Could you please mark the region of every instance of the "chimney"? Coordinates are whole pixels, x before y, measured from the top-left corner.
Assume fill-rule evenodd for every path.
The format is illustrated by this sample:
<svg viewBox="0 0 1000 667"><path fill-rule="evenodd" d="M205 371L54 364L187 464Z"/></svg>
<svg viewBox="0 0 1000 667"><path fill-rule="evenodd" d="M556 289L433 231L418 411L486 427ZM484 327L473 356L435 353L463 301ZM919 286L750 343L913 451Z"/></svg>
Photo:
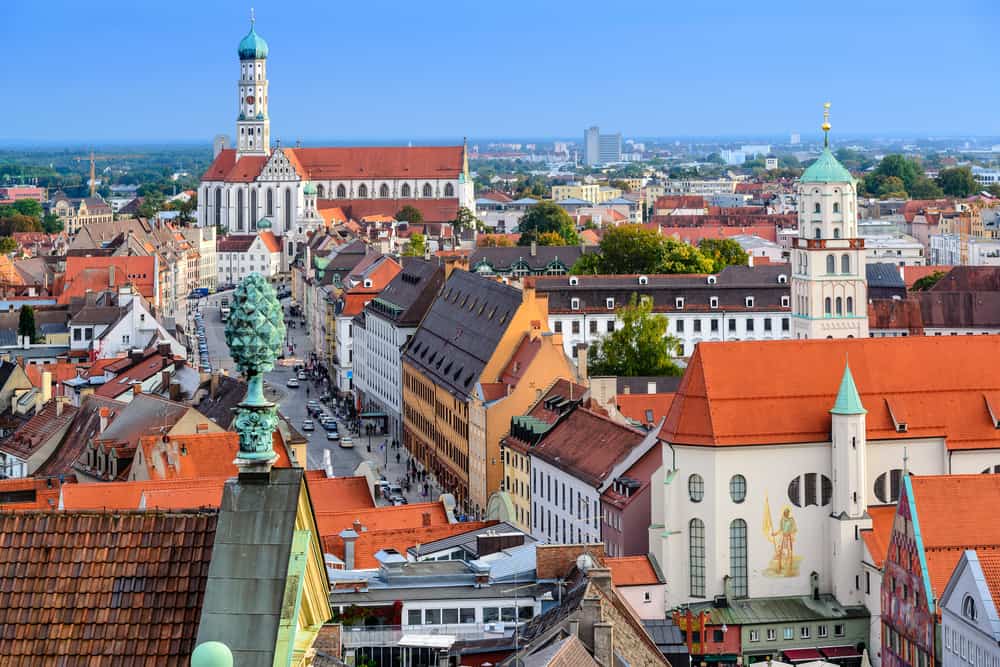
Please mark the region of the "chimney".
<svg viewBox="0 0 1000 667"><path fill-rule="evenodd" d="M52 373L49 371L43 371L42 376L41 396L43 404L48 402L52 397Z"/></svg>
<svg viewBox="0 0 1000 667"><path fill-rule="evenodd" d="M137 382L132 385L133 396L134 395L138 395L142 393L142 386L141 382Z"/></svg>
<svg viewBox="0 0 1000 667"><path fill-rule="evenodd" d="M361 532L363 532L363 527L359 519L355 519L352 524L353 530L360 535Z"/></svg>
<svg viewBox="0 0 1000 667"><path fill-rule="evenodd" d="M537 242L533 240L531 243L530 248L530 255L533 257L537 256Z"/></svg>
<svg viewBox="0 0 1000 667"><path fill-rule="evenodd" d="M338 534L344 542L344 556L345 570L351 570L355 569L355 542L359 535L355 530L345 529Z"/></svg>
<svg viewBox="0 0 1000 667"><path fill-rule="evenodd" d="M588 379L588 365L587 354L588 346L584 343L578 343L575 350L576 354L577 368L577 373L578 379L581 384L586 384Z"/></svg>
<svg viewBox="0 0 1000 667"><path fill-rule="evenodd" d="M68 397L60 395L56 397L55 405L56 407L56 416L59 417L62 415L65 404L68 402Z"/></svg>
<svg viewBox="0 0 1000 667"><path fill-rule="evenodd" d="M647 381L647 394L656 394L657 385L656 381Z"/></svg>
<svg viewBox="0 0 1000 667"><path fill-rule="evenodd" d="M23 355L17 355L16 358L16 362L23 370L25 366L25 364Z"/></svg>
<svg viewBox="0 0 1000 667"><path fill-rule="evenodd" d="M602 621L594 624L593 629L593 655L596 662L603 667L611 667L615 664L613 650L613 626L611 623Z"/></svg>
<svg viewBox="0 0 1000 667"><path fill-rule="evenodd" d="M750 268L754 267L754 257L752 253L748 253L748 264L747 264Z"/></svg>
<svg viewBox="0 0 1000 667"><path fill-rule="evenodd" d="M428 512L424 512L422 515L422 527L429 527L431 524L431 514Z"/></svg>
<svg viewBox="0 0 1000 667"><path fill-rule="evenodd" d="M587 575L591 582L605 594L610 595L612 586L611 569L604 567L592 567L587 571Z"/></svg>
<svg viewBox="0 0 1000 667"><path fill-rule="evenodd" d="M109 282L109 287L114 287L115 283L115 265L110 265L108 270Z"/></svg>
<svg viewBox="0 0 1000 667"><path fill-rule="evenodd" d="M99 410L100 425L99 434L103 434L107 427L110 414L110 409L107 407L100 407Z"/></svg>

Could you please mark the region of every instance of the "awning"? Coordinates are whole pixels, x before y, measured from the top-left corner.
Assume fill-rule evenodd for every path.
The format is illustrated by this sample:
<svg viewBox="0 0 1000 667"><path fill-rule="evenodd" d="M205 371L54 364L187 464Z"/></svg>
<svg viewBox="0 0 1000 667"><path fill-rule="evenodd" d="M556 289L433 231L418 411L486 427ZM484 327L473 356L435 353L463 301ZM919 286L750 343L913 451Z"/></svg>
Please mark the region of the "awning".
<svg viewBox="0 0 1000 667"><path fill-rule="evenodd" d="M861 657L861 654L855 646L843 645L844 646L821 647L820 650L826 658L854 658Z"/></svg>
<svg viewBox="0 0 1000 667"><path fill-rule="evenodd" d="M402 636L398 643L399 647L420 647L444 649L449 649L456 640L456 636L451 635L411 634L407 634Z"/></svg>
<svg viewBox="0 0 1000 667"><path fill-rule="evenodd" d="M782 652L787 660L793 663L810 661L815 660L819 660L824 658L816 648L805 648L803 649L791 649L783 650Z"/></svg>

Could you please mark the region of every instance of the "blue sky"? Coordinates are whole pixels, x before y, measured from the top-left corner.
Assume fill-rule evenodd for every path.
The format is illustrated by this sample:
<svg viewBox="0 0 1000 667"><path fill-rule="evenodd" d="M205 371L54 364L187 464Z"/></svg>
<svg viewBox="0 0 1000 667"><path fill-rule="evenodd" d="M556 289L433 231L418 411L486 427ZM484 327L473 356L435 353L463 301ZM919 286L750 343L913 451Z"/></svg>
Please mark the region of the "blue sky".
<svg viewBox="0 0 1000 667"><path fill-rule="evenodd" d="M536 0L421 2L254 0L258 31L268 42L272 136L284 140L420 140L469 137L578 137L590 123L631 136L756 135L816 134L822 101L833 101L833 131L850 135L1000 135L1000 86L997 81L1000 4L992 0L823 2L812 0L665 0L625 3ZM0 116L2 140L105 142L120 141L210 141L214 133L233 133L236 111L237 43L247 31L250 2L17 0L6 4L0 30L7 101Z"/></svg>

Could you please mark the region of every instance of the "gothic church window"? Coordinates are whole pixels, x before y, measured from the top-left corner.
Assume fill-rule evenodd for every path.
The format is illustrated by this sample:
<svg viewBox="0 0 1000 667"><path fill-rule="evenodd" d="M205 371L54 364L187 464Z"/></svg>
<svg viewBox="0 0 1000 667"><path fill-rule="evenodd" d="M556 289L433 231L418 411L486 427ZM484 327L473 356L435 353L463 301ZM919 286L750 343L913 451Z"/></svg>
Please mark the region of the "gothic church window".
<svg viewBox="0 0 1000 667"><path fill-rule="evenodd" d="M220 227L221 223L222 197L222 192L221 187L217 187L215 191L215 225Z"/></svg>
<svg viewBox="0 0 1000 667"><path fill-rule="evenodd" d="M265 195L265 215L270 216L274 216L274 198L272 189L267 189Z"/></svg>
<svg viewBox="0 0 1000 667"><path fill-rule="evenodd" d="M368 189L366 184L361 184L358 189L358 198L368 198Z"/></svg>
<svg viewBox="0 0 1000 667"><path fill-rule="evenodd" d="M292 193L291 188L285 188L284 205L284 215L285 229L291 229L292 223Z"/></svg>
<svg viewBox="0 0 1000 667"><path fill-rule="evenodd" d="M389 198L389 186L384 183L380 186L379 195L380 198Z"/></svg>
<svg viewBox="0 0 1000 667"><path fill-rule="evenodd" d="M317 197L320 198L325 198L325 189L324 185L321 184L317 186Z"/></svg>
<svg viewBox="0 0 1000 667"><path fill-rule="evenodd" d="M449 183L445 185L444 193L446 197L453 197L454 195L454 189L453 184Z"/></svg>
<svg viewBox="0 0 1000 667"><path fill-rule="evenodd" d="M430 183L425 183L423 187L423 191L422 196L426 198L432 197L432 187Z"/></svg>
<svg viewBox="0 0 1000 667"><path fill-rule="evenodd" d="M401 190L401 196L404 198L411 198L411 188L408 183L404 183Z"/></svg>
<svg viewBox="0 0 1000 667"><path fill-rule="evenodd" d="M244 194L242 189L237 191L237 231L244 231Z"/></svg>
<svg viewBox="0 0 1000 667"><path fill-rule="evenodd" d="M344 185L340 184L337 189L337 198L342 198L340 199L346 198L346 189Z"/></svg>

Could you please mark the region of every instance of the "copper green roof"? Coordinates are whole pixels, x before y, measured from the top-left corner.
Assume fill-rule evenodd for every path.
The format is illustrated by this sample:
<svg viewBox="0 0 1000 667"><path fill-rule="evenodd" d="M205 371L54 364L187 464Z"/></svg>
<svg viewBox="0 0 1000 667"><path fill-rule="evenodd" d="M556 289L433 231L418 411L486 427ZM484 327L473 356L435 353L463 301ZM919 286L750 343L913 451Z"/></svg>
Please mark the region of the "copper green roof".
<svg viewBox="0 0 1000 667"><path fill-rule="evenodd" d="M257 34L252 25L249 33L240 41L238 49L239 58L242 60L253 59L266 59L268 55L268 46L265 40Z"/></svg>
<svg viewBox="0 0 1000 667"><path fill-rule="evenodd" d="M845 365L845 369L834 407L829 411L833 414L844 415L862 415L868 412L863 406L850 370L849 365Z"/></svg>
<svg viewBox="0 0 1000 667"><path fill-rule="evenodd" d="M853 183L853 178L849 171L837 160L829 148L825 148L818 159L808 167L800 178L800 182L835 183Z"/></svg>
<svg viewBox="0 0 1000 667"><path fill-rule="evenodd" d="M317 194L317 189L316 185L311 182L307 182L302 190L305 195L313 195Z"/></svg>

